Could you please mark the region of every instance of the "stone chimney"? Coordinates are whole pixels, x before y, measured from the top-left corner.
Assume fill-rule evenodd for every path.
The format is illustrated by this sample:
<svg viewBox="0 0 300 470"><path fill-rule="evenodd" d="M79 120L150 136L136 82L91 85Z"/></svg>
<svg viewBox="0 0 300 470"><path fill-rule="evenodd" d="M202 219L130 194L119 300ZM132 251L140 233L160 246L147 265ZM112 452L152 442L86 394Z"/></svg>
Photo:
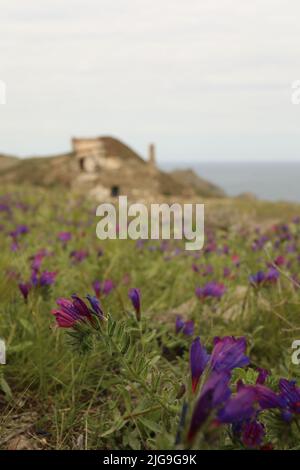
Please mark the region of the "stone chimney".
<svg viewBox="0 0 300 470"><path fill-rule="evenodd" d="M152 142L150 145L149 143L148 154L148 162L150 165L155 167L156 165L156 161L155 146Z"/></svg>

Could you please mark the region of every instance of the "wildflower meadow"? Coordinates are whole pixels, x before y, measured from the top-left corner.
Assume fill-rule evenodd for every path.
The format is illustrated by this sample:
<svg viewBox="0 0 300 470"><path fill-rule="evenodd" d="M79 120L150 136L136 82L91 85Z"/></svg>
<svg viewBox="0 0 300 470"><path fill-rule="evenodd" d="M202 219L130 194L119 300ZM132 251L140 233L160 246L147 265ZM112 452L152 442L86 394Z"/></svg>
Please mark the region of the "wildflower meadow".
<svg viewBox="0 0 300 470"><path fill-rule="evenodd" d="M296 205L241 201L212 201L205 205L205 247L199 251L185 251L184 240L111 240L99 241L95 232L97 221L93 202L57 189L44 190L10 186L0 191L0 337L6 346L6 364L0 365L0 449L23 447L33 449L118 449L126 450L183 449L300 449L300 369L293 343L300 338L300 207Z"/></svg>

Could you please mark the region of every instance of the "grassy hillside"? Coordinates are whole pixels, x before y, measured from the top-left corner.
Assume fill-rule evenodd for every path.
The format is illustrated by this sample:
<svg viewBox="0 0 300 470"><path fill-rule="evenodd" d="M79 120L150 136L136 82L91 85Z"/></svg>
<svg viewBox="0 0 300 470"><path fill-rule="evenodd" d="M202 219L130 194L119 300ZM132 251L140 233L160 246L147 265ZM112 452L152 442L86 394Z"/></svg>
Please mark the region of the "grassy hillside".
<svg viewBox="0 0 300 470"><path fill-rule="evenodd" d="M7 365L0 367L0 448L75 449L157 449L194 448L241 449L249 447L299 448L298 410L281 403L270 409L264 408L257 394L262 392L256 384L261 368L269 370L264 386L278 398L280 378L300 379L300 368L291 362L292 342L299 338L299 255L300 243L299 206L227 199L209 201L206 206L206 236L202 252L185 252L183 242L113 240L99 241L95 235L96 220L93 204L80 198L76 200L69 192L21 186L1 187L0 204L0 240L2 251L0 261L0 331L7 344ZM247 349L240 343L229 342L229 356L214 353L230 380L230 397L256 393L249 407L249 418L243 418L235 432L230 424L223 423L227 401L217 403L211 392L203 397L206 384L215 365L208 363L193 392L188 352L198 336L209 354L213 349L213 337L245 337ZM87 294L98 295L101 303L101 313L76 307L82 313L70 328L59 327L56 299L69 298L75 293L84 300ZM140 288L141 309L127 296L131 288ZM206 411L199 426L192 423L197 406ZM265 272L263 281L248 278L260 271ZM240 347L237 357L236 344Z"/></svg>

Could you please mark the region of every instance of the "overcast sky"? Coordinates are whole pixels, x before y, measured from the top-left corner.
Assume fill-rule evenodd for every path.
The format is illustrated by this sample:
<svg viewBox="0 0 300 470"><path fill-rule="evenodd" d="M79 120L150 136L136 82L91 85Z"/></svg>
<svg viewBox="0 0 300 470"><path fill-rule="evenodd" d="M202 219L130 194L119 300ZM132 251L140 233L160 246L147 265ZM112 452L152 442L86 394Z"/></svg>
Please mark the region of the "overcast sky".
<svg viewBox="0 0 300 470"><path fill-rule="evenodd" d="M144 155L149 141L156 142L159 161L248 160L300 160L300 106L291 105L291 83L300 78L300 0L21 0L2 0L0 4L0 79L7 84L7 105L0 105L0 152L22 155L46 155L69 150L71 136L114 135Z"/></svg>

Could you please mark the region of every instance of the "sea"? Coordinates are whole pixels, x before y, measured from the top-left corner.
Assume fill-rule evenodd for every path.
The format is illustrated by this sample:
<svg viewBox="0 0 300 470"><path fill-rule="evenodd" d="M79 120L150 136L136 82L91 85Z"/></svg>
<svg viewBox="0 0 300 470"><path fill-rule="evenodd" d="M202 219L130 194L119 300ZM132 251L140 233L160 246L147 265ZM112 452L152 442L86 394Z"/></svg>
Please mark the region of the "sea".
<svg viewBox="0 0 300 470"><path fill-rule="evenodd" d="M202 177L221 187L230 196L236 196L242 193L251 193L261 199L272 201L277 201L300 202L300 162L219 162L200 162L181 163L167 163L163 165L163 169L168 170L183 168L191 168Z"/></svg>

